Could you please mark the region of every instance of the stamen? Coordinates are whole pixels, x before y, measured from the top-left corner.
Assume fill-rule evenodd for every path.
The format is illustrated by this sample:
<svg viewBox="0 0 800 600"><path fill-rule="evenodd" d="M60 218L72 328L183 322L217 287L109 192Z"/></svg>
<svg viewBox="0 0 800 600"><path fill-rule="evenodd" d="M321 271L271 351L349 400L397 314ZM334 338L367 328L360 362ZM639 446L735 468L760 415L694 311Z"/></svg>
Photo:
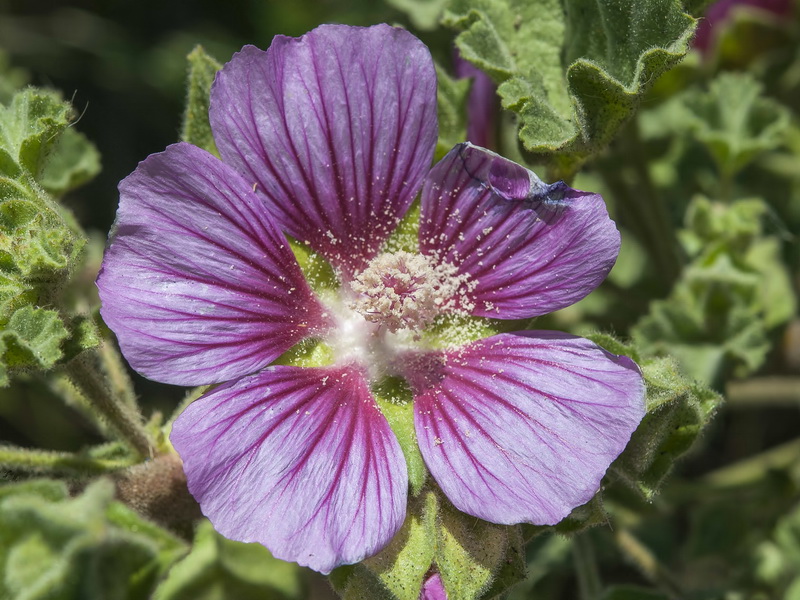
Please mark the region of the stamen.
<svg viewBox="0 0 800 600"><path fill-rule="evenodd" d="M424 255L400 251L378 255L350 284L356 296L349 306L369 321L383 325L392 333L402 329L421 330L431 324L438 315L445 313L465 313L473 308L473 304L466 295L475 285L468 274L459 274L456 265Z"/></svg>

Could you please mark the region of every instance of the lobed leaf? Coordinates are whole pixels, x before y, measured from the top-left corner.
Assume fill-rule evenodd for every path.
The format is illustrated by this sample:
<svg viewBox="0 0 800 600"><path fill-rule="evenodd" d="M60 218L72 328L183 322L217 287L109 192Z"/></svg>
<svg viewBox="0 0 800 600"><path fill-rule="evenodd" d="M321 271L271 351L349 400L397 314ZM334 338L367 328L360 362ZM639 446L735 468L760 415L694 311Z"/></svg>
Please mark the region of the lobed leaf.
<svg viewBox="0 0 800 600"><path fill-rule="evenodd" d="M59 136L72 121L72 107L68 102L64 102L59 93L33 88L27 88L15 94L8 106L0 106L0 174L17 176L21 169L37 177L43 168L48 154L53 148Z"/></svg>
<svg viewBox="0 0 800 600"><path fill-rule="evenodd" d="M714 159L724 177L731 177L763 152L777 148L783 143L786 131L790 123L790 113L786 107L762 95L763 85L748 73L722 73L710 83L708 92L704 92L694 89L687 93L684 99L688 124L696 139L704 145Z"/></svg>
<svg viewBox="0 0 800 600"><path fill-rule="evenodd" d="M522 0L452 0L444 16L444 23L463 32L455 39L462 56L489 74L499 85L498 91L504 108L519 116L519 139L529 152L551 155L559 152L558 162L570 164L569 170L604 147L636 109L643 95L655 78L679 62L687 52L696 21L682 11L679 4L671 0L612 1L582 0L549 0L533 3Z"/></svg>
<svg viewBox="0 0 800 600"><path fill-rule="evenodd" d="M25 306L16 310L0 332L0 386L8 385L8 373L11 370L24 368L51 369L63 355L61 344L70 334L56 311Z"/></svg>

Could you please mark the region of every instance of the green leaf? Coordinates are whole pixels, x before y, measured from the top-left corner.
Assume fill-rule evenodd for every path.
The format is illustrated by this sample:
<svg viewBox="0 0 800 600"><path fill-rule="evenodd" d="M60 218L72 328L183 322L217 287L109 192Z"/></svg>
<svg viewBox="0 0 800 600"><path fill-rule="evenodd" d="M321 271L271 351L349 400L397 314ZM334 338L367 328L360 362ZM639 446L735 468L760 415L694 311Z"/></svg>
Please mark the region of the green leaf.
<svg viewBox="0 0 800 600"><path fill-rule="evenodd" d="M166 577L158 586L153 597L155 600L282 600L305 598L301 577L302 569L295 564L275 559L266 548L258 544L246 544L225 539L214 531L210 523L204 521L199 524L192 550L185 558L173 566Z"/></svg>
<svg viewBox="0 0 800 600"><path fill-rule="evenodd" d="M100 154L94 144L74 128L67 128L60 137L51 155L45 164L39 180L43 188L49 193L57 197L63 196L67 192L86 183L95 177L101 171Z"/></svg>
<svg viewBox="0 0 800 600"><path fill-rule="evenodd" d="M187 84L187 96L181 133L181 140L191 143L212 153L218 154L211 129L208 116L210 91L216 73L222 66L219 62L206 53L202 46L197 45L187 57L189 68Z"/></svg>
<svg viewBox="0 0 800 600"><path fill-rule="evenodd" d="M446 5L448 0L387 0L388 4L401 11L406 13L414 27L421 30L432 30L436 28Z"/></svg>
<svg viewBox="0 0 800 600"><path fill-rule="evenodd" d="M79 315L72 318L68 325L69 333L69 337L63 347L64 355L64 360L69 360L86 350L97 347L102 343L102 337L98 328L92 317Z"/></svg>
<svg viewBox="0 0 800 600"><path fill-rule="evenodd" d="M631 116L651 82L683 58L694 30L695 20L682 12L678 3L671 0L612 1L580 0L545 0L533 3L522 0L452 0L444 17L445 24L463 31L455 41L463 57L488 73L498 84L503 107L519 115L519 137L527 151L548 155L559 152L562 171L573 172L582 160L601 149L610 141L623 122Z"/></svg>
<svg viewBox="0 0 800 600"><path fill-rule="evenodd" d="M647 389L646 414L624 451L610 467L609 474L612 480L619 479L648 499L653 497L677 460L690 450L705 426L709 423L722 399L720 395L698 383L683 376L675 361L669 358L649 358L640 363Z"/></svg>
<svg viewBox="0 0 800 600"><path fill-rule="evenodd" d="M156 581L184 549L183 543L165 532L140 519L128 509L112 501L114 489L110 481L102 480L92 484L78 497L69 499L64 485L47 482L0 487L0 597L12 600L55 598L70 600L101 598L109 600L149 599Z"/></svg>
<svg viewBox="0 0 800 600"><path fill-rule="evenodd" d="M0 268L11 277L31 283L62 283L64 276L84 247L86 240L70 226L71 216L47 197L39 196L24 197L18 195L0 199Z"/></svg>
<svg viewBox="0 0 800 600"><path fill-rule="evenodd" d="M646 352L676 355L687 374L714 385L731 372L742 376L754 371L762 364L770 348L768 330L786 321L795 313L796 301L789 274L782 260L782 243L776 236L763 236L762 219L771 212L766 203L758 199L739 200L731 204L714 202L697 195L687 209L687 229L680 231L680 238L692 262L684 271L668 299L652 302L649 313L633 329L634 336Z"/></svg>
<svg viewBox="0 0 800 600"><path fill-rule="evenodd" d="M39 175L48 154L54 146L59 136L71 122L73 114L71 105L63 101L59 93L33 88L28 88L15 94L8 106L0 106L0 173L16 177L20 167L35 177Z"/></svg>
<svg viewBox="0 0 800 600"><path fill-rule="evenodd" d="M436 68L438 85L437 92L437 98L439 133L436 150L436 160L440 159L457 144L462 142L466 139L467 123L467 102L471 85L471 79L457 79L452 77L442 68L437 63Z"/></svg>
<svg viewBox="0 0 800 600"><path fill-rule="evenodd" d="M51 369L63 355L61 345L68 335L68 331L56 311L26 306L15 311L7 323L0 332L0 385L8 385L8 370L24 368Z"/></svg>
<svg viewBox="0 0 800 600"><path fill-rule="evenodd" d="M786 107L762 95L763 85L751 75L744 73L723 73L710 83L708 92L693 91L688 93L684 101L687 108L690 127L698 141L704 144L725 177L731 177L761 153L776 148L782 144L790 121L790 113Z"/></svg>

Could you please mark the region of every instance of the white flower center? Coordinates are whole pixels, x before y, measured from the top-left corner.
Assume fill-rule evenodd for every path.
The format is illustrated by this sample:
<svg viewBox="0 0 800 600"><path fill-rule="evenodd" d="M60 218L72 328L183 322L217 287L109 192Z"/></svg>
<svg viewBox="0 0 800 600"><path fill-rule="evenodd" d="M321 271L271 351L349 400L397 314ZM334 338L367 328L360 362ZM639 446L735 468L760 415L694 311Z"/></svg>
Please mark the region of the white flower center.
<svg viewBox="0 0 800 600"><path fill-rule="evenodd" d="M425 255L400 251L381 254L372 260L368 265L350 284L355 296L349 303L350 307L369 321L385 327L389 331L394 333L402 329L419 331L430 325L438 315L447 312L465 312L472 308L464 292L475 287L469 285L470 275L458 274L456 266Z"/></svg>

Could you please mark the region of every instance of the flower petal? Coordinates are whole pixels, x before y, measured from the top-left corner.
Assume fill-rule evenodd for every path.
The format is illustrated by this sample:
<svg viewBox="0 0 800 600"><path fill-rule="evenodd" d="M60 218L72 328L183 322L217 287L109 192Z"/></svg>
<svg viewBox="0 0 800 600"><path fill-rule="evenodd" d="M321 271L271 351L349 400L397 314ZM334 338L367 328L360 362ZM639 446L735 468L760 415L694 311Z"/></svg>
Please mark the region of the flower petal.
<svg viewBox="0 0 800 600"><path fill-rule="evenodd" d="M443 585L440 574L437 572L430 575L424 582L421 589L419 600L448 600L448 597Z"/></svg>
<svg viewBox="0 0 800 600"><path fill-rule="evenodd" d="M365 28L326 24L299 38L276 36L267 52L248 45L219 72L211 93L210 120L222 159L237 168L263 195L286 233L308 243L349 276L363 268L376 253L416 195L431 162L437 133L436 106L436 77L429 51L421 42L406 31L384 25Z"/></svg>
<svg viewBox="0 0 800 600"><path fill-rule="evenodd" d="M327 573L338 565L355 563L379 551L399 529L404 519L408 484L406 466L399 444L377 407L361 374L349 368L311 368L276 366L216 389L190 405L173 425L171 440L183 460L190 492L199 501L202 510L220 533L234 540L263 543L276 556Z"/></svg>
<svg viewBox="0 0 800 600"><path fill-rule="evenodd" d="M208 153L188 144L176 144L146 159L120 185L120 206L116 223L97 283L101 295L103 319L117 335L124 354L135 370L152 379L168 383L194 385L222 382L260 369L322 324L322 309L304 279L286 241L259 200L238 174Z"/></svg>
<svg viewBox="0 0 800 600"><path fill-rule="evenodd" d="M458 267L460 273L470 273L477 283L473 291L464 293L475 303L474 315L509 319L531 317L549 313L577 302L599 285L611 269L619 252L620 236L600 196L571 189L562 182L547 185L525 168L485 149L467 143L456 146L432 170L423 188L420 227L420 247L424 253L436 255Z"/></svg>
<svg viewBox="0 0 800 600"><path fill-rule="evenodd" d="M574 508L592 499L609 465L621 453L644 414L644 384L638 368L630 359L609 354L588 340L556 332L537 331L493 336L440 355L427 355L428 367L418 368L411 384L415 387L415 425L423 457L438 485L459 510L494 523L509 524L527 522L541 525L558 523Z"/></svg>

